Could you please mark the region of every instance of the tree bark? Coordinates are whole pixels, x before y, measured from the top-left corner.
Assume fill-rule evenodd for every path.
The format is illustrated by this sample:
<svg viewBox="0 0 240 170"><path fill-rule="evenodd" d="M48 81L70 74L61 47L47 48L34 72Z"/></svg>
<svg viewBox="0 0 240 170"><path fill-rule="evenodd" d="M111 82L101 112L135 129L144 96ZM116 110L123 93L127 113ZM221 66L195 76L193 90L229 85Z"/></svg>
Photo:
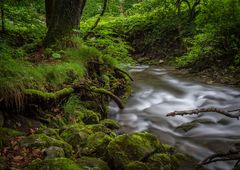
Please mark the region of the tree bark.
<svg viewBox="0 0 240 170"><path fill-rule="evenodd" d="M78 29L80 25L80 20L86 0L45 0L46 18L46 22L48 29L48 31L44 41L44 46L50 46L56 42L57 41L61 41L62 38L73 35L74 31L72 30L77 29Z"/></svg>
<svg viewBox="0 0 240 170"><path fill-rule="evenodd" d="M4 8L4 0L0 0L0 6L1 14L1 18L2 32L5 33L6 31L5 25L5 21Z"/></svg>

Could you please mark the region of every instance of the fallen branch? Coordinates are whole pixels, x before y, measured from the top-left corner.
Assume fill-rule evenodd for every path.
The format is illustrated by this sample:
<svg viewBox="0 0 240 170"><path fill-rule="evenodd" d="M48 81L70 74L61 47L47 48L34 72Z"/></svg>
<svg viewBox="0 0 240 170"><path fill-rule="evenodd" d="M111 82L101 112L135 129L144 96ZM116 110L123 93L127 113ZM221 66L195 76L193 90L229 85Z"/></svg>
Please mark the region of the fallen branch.
<svg viewBox="0 0 240 170"><path fill-rule="evenodd" d="M240 160L240 150L236 151L230 151L226 153L218 153L211 155L199 163L198 165L204 165L209 164L214 162L223 161L238 160Z"/></svg>
<svg viewBox="0 0 240 170"><path fill-rule="evenodd" d="M222 110L223 109L211 108L202 108L198 109L183 111L176 111L168 113L166 116L173 116L173 117L178 115L182 116L187 115L192 115L199 114L205 112L212 112L221 114L228 117L233 118L239 119L240 115L240 112L236 113L238 114L233 114L228 111Z"/></svg>

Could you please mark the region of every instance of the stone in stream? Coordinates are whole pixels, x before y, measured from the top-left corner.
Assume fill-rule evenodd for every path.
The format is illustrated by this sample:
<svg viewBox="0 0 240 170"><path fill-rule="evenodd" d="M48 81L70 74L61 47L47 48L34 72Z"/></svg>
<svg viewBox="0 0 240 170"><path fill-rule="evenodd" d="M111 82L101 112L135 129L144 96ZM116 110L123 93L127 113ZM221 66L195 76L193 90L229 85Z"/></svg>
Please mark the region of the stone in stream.
<svg viewBox="0 0 240 170"><path fill-rule="evenodd" d="M212 124L216 123L209 119L197 119L195 120L194 120L190 122L184 123L177 127L176 126L176 130L180 131L187 132L193 129L194 128L195 128L202 124Z"/></svg>

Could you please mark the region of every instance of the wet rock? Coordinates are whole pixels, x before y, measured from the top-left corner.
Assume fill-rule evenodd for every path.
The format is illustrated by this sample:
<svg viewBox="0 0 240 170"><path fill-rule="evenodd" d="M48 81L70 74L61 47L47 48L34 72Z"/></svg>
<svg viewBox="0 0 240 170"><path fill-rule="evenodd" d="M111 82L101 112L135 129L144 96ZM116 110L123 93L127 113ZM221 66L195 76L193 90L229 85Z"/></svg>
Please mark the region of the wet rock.
<svg viewBox="0 0 240 170"><path fill-rule="evenodd" d="M53 158L61 157L65 157L65 154L63 148L61 148L56 146L52 146L48 148L45 150L46 158L45 156L46 159Z"/></svg>
<svg viewBox="0 0 240 170"><path fill-rule="evenodd" d="M107 159L109 163L112 167L114 169L123 169L123 167L132 161L139 161L143 159L147 155L153 152L157 148L163 148L162 144L161 146L159 139L154 136L150 134L145 132L146 133L137 133L127 134L121 135L117 137L111 142L109 144L107 147Z"/></svg>
<svg viewBox="0 0 240 170"><path fill-rule="evenodd" d="M24 169L25 170L83 170L82 168L78 166L75 162L69 159L65 158L52 158L50 159L40 160L36 160L32 162L29 166Z"/></svg>
<svg viewBox="0 0 240 170"><path fill-rule="evenodd" d="M102 160L103 159L92 157L84 157L86 156L82 157L77 161L78 165L84 169L85 170L93 169L96 170L110 170L110 168L109 168L107 163Z"/></svg>
<svg viewBox="0 0 240 170"><path fill-rule="evenodd" d="M116 121L112 119L105 119L103 120L99 123L110 129L114 130L115 129L119 129L120 128L120 124Z"/></svg>
<svg viewBox="0 0 240 170"><path fill-rule="evenodd" d="M23 139L20 143L21 146L24 147L30 147L47 148L52 146L56 146L62 148L64 148L63 149L65 153L66 157L71 157L72 155L72 146L64 141L63 140L59 140L48 136L43 134L34 134L32 135L27 137Z"/></svg>
<svg viewBox="0 0 240 170"><path fill-rule="evenodd" d="M216 123L209 119L195 119L197 120L192 120L194 121L186 123L179 125L181 126L176 127L176 130L180 131L187 132L193 129L194 128L195 128L202 124L212 124Z"/></svg>

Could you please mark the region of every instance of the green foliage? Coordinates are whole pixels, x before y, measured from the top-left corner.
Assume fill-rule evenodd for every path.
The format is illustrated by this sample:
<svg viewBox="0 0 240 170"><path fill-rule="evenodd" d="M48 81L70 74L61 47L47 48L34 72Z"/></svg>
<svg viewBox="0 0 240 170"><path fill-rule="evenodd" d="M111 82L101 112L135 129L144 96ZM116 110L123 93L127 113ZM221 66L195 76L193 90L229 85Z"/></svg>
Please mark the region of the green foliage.
<svg viewBox="0 0 240 170"><path fill-rule="evenodd" d="M232 0L219 0L215 1L207 0L201 7L201 11L197 17L195 23L195 30L194 35L187 38L186 45L188 49L186 54L176 60L179 66L187 66L202 60L207 60L213 63L217 60L221 60L226 61L225 64L232 63L238 65L240 64L239 57L240 35L238 30L240 25L240 2Z"/></svg>
<svg viewBox="0 0 240 170"><path fill-rule="evenodd" d="M81 109L80 106L80 102L78 97L74 95L73 95L71 96L70 96L68 100L64 105L64 112L67 113L73 113L78 110Z"/></svg>

